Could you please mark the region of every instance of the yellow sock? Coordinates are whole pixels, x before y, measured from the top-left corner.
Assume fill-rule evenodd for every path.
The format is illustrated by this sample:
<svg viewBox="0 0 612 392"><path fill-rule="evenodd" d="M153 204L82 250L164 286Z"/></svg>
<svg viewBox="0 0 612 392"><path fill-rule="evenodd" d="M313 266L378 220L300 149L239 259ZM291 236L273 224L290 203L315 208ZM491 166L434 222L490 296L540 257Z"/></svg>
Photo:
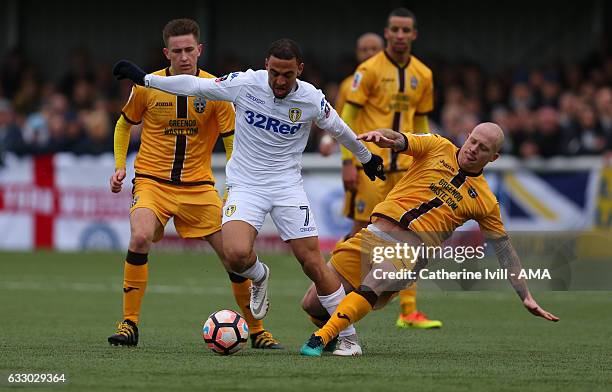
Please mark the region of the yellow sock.
<svg viewBox="0 0 612 392"><path fill-rule="evenodd" d="M416 284L413 284L406 289L399 292L401 312L404 315L408 315L416 311Z"/></svg>
<svg viewBox="0 0 612 392"><path fill-rule="evenodd" d="M322 328L315 332L315 335L320 336L325 344L329 343L334 337L338 336L339 332L345 329L351 324L355 323L361 319L373 309L370 303L361 295L352 291L341 301L333 315Z"/></svg>
<svg viewBox="0 0 612 392"><path fill-rule="evenodd" d="M251 280L246 280L242 282L232 282L232 290L237 304L240 308L247 322L249 329L249 334L254 334L260 332L264 330L263 324L263 320L258 320L253 317L249 307L250 299L250 294Z"/></svg>
<svg viewBox="0 0 612 392"><path fill-rule="evenodd" d="M124 265L123 300L123 317L132 321L138 324L142 300L144 295L148 279L148 263L137 265L131 264L126 261Z"/></svg>

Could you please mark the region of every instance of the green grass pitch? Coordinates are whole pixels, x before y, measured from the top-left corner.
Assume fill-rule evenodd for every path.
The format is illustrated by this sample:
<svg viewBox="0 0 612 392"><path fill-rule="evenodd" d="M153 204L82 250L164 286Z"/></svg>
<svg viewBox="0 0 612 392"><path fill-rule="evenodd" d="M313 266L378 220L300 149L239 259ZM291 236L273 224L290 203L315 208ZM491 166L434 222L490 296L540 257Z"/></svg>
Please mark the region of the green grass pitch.
<svg viewBox="0 0 612 392"><path fill-rule="evenodd" d="M612 391L612 317L610 292L542 292L534 294L541 305L562 318L556 325L534 317L524 310L513 292L465 292L424 289L419 294L419 307L430 315L444 320L444 328L436 331L401 331L393 327L398 309L397 303L371 314L357 325L365 355L358 358L306 358L298 356L298 350L314 329L298 305L308 282L294 258L281 254L263 256L272 270L270 286L271 309L265 321L266 326L288 349L284 351L267 352L248 348L233 356L220 358L206 348L201 335L202 322L214 311L225 308L236 309L227 277L214 256L195 253L151 253L148 286L141 315L140 342L137 348L110 347L106 341L121 317L121 292L123 253L8 253L0 253L0 389L12 390L145 391L337 390L420 391ZM9 373L66 373L66 385L32 386L9 384L6 380Z"/></svg>

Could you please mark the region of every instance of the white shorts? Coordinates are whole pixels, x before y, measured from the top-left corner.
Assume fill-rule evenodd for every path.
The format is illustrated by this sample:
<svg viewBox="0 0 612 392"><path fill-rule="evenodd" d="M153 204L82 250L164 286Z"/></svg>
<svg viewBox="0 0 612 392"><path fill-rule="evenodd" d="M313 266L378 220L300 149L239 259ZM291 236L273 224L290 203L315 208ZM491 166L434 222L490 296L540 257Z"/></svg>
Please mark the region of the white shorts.
<svg viewBox="0 0 612 392"><path fill-rule="evenodd" d="M247 222L259 232L264 222L265 216L269 213L283 241L308 237L319 236L314 216L302 185L281 189L263 189L239 187L234 186L229 189L229 193L223 211L222 224L237 220Z"/></svg>

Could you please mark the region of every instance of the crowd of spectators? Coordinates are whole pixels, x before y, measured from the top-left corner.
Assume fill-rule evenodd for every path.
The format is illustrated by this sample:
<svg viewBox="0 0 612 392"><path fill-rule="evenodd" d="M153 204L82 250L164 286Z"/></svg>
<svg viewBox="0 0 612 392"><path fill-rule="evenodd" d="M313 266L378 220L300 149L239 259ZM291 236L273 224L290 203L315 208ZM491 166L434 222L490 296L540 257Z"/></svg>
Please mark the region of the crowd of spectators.
<svg viewBox="0 0 612 392"><path fill-rule="evenodd" d="M612 56L600 56L583 64L557 65L528 69L516 69L490 74L475 65L451 64L433 60L430 65L434 73L435 87L435 109L430 118L432 130L447 137L457 144L461 144L471 129L480 121L492 121L500 124L507 134L504 153L526 158L535 156L548 157L553 156L598 155L612 150ZM49 80L43 77L42 70L18 49L5 54L0 63L0 153L11 151L19 155L42 154L67 151L77 154L98 154L113 151L113 131L115 122L130 92L130 82L117 82L112 77L110 64L96 62L86 49L75 49L70 57L65 74L57 80ZM312 62L307 66L304 78L324 90L329 100L333 102L340 79L327 76ZM313 132L306 151L316 151L320 132ZM140 133L137 126L132 132L131 151L137 151ZM239 59L233 59L234 69L239 63Z"/></svg>

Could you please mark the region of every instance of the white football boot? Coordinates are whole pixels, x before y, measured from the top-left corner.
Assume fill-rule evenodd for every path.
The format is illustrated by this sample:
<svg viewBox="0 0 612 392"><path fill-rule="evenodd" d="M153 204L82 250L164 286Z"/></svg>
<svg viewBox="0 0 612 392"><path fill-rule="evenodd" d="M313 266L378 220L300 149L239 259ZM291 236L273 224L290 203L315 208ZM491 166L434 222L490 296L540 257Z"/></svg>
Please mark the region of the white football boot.
<svg viewBox="0 0 612 392"><path fill-rule="evenodd" d="M263 319L266 315L268 311L269 307L269 303L267 293L267 289L270 272L267 265L262 263L265 270L265 275L263 279L258 283L252 282L251 288L250 305L250 309L252 314L254 318L259 320Z"/></svg>
<svg viewBox="0 0 612 392"><path fill-rule="evenodd" d="M333 351L333 355L342 356L358 356L362 355L362 350L358 342L357 336L358 335L354 334L346 337L338 337L338 343L337 347L335 351Z"/></svg>

